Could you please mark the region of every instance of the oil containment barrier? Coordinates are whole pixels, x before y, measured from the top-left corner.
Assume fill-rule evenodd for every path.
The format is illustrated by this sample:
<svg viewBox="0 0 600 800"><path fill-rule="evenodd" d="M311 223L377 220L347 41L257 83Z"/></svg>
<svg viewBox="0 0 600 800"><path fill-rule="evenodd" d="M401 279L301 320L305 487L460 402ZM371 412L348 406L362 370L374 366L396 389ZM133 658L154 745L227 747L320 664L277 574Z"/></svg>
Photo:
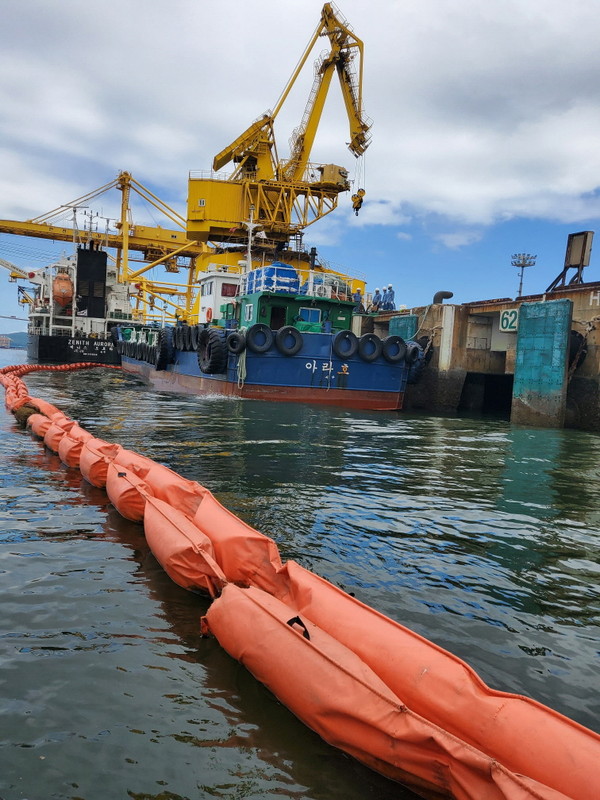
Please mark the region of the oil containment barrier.
<svg viewBox="0 0 600 800"><path fill-rule="evenodd" d="M21 376L33 371L108 368L104 365L83 363L56 367L29 365L5 367L0 373L7 408L70 468L78 468L89 483L105 489L112 504L124 518L141 523L150 549L172 580L183 588L207 594L213 600L199 627L204 635L214 635L223 648L242 664L303 722L328 742L380 773L407 786L424 798L466 800L597 800L600 796L600 736L548 707L526 697L490 689L467 663L366 605L293 561L282 562L276 543L228 511L207 488L142 455L93 436L47 401L30 396Z"/></svg>

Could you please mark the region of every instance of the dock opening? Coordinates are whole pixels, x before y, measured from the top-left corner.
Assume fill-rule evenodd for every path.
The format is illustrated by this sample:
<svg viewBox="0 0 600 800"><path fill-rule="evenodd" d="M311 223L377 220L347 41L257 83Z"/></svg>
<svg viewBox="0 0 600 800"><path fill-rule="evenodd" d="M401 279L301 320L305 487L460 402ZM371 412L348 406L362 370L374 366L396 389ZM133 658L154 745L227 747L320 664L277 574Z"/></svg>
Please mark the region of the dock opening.
<svg viewBox="0 0 600 800"><path fill-rule="evenodd" d="M513 388L513 375L508 374L467 373L464 383L458 410L492 415L506 419L510 419Z"/></svg>

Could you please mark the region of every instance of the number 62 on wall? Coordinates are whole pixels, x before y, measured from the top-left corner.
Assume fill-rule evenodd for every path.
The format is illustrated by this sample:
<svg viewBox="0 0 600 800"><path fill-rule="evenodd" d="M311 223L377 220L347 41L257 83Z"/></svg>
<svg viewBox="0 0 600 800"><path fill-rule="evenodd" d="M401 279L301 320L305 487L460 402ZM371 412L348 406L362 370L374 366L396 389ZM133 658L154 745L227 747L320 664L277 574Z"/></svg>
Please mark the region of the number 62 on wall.
<svg viewBox="0 0 600 800"><path fill-rule="evenodd" d="M517 332L518 328L518 309L511 309L500 312L500 330L503 332Z"/></svg>

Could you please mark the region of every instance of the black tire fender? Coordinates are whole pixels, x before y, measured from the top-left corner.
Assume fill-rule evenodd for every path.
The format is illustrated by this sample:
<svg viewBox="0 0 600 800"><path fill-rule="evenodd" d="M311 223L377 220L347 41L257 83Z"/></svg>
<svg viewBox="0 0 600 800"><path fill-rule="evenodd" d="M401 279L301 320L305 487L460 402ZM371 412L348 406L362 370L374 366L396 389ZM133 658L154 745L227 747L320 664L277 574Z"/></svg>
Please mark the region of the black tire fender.
<svg viewBox="0 0 600 800"><path fill-rule="evenodd" d="M373 362L382 354L382 343L380 338L374 333L366 333L361 336L358 343L358 352L360 357L367 362Z"/></svg>
<svg viewBox="0 0 600 800"><path fill-rule="evenodd" d="M299 352L303 345L303 338L299 330L293 326L284 326L277 331L275 338L277 348L283 355L292 356ZM291 343L288 342L291 338Z"/></svg>
<svg viewBox="0 0 600 800"><path fill-rule="evenodd" d="M226 341L227 349L234 354L240 354L246 348L246 337L242 332L236 331L231 331L227 337Z"/></svg>
<svg viewBox="0 0 600 800"><path fill-rule="evenodd" d="M196 325L190 327L190 350L197 351L198 347L199 334L202 326Z"/></svg>
<svg viewBox="0 0 600 800"><path fill-rule="evenodd" d="M341 359L347 359L352 357L357 354L359 344L358 339L352 331L348 330L337 332L333 340L332 347L335 354Z"/></svg>
<svg viewBox="0 0 600 800"><path fill-rule="evenodd" d="M256 323L249 328L246 335L246 342L248 349L255 353L263 353L268 351L272 345L274 338L273 332L265 323Z"/></svg>
<svg viewBox="0 0 600 800"><path fill-rule="evenodd" d="M405 360L407 346L403 338L397 335L390 335L382 342L382 353L384 358L390 363L397 363Z"/></svg>
<svg viewBox="0 0 600 800"><path fill-rule="evenodd" d="M406 350L405 361L410 367L418 361L421 349L418 343L413 341L409 341L406 345Z"/></svg>
<svg viewBox="0 0 600 800"><path fill-rule="evenodd" d="M156 370L160 371L165 369L172 359L173 353L173 328L164 328L159 331L156 349L156 355L154 363Z"/></svg>
<svg viewBox="0 0 600 800"><path fill-rule="evenodd" d="M428 364L431 359L433 355L433 348L430 342L430 336L424 335L415 340L420 346L424 352L424 358L425 364Z"/></svg>
<svg viewBox="0 0 600 800"><path fill-rule="evenodd" d="M203 328L200 332L199 336L197 356L200 369L204 374L219 374L225 372L227 367L227 349L222 332L216 328Z"/></svg>

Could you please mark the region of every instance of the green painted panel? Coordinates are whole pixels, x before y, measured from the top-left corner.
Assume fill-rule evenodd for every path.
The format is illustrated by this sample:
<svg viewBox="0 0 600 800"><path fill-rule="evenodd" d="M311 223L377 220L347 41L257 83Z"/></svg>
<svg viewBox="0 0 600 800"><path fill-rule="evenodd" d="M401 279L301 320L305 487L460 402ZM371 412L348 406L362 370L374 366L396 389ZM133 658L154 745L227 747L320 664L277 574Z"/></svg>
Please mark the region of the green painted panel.
<svg viewBox="0 0 600 800"><path fill-rule="evenodd" d="M413 338L417 332L419 319L417 315L401 315L403 316L391 317L389 324L389 335L399 335L405 340L409 340Z"/></svg>
<svg viewBox="0 0 600 800"><path fill-rule="evenodd" d="M568 299L534 303L525 303L520 306L513 390L513 410L511 418L514 422L538 424L556 424L561 426L564 415L567 381L567 365L572 312L572 303Z"/></svg>

